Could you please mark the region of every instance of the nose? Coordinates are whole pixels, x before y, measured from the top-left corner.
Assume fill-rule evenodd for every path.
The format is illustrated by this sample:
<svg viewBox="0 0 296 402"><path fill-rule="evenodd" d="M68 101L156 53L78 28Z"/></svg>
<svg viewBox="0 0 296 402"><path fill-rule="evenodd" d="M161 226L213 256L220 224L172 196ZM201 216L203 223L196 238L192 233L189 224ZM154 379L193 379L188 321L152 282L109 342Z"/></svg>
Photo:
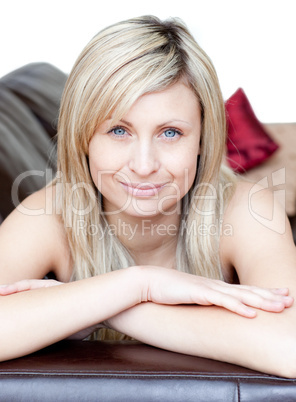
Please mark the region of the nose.
<svg viewBox="0 0 296 402"><path fill-rule="evenodd" d="M129 168L137 174L138 176L147 177L158 170L160 165L157 155L156 150L150 139L145 139L143 140L139 140L135 143L130 156Z"/></svg>

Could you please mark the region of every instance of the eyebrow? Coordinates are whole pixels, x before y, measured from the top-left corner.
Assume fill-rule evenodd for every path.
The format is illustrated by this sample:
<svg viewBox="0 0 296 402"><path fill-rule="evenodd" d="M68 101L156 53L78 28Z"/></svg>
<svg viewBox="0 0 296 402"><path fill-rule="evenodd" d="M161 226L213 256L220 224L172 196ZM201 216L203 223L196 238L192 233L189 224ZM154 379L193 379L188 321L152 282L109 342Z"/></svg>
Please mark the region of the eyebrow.
<svg viewBox="0 0 296 402"><path fill-rule="evenodd" d="M165 122L158 125L157 124L157 128L160 128L164 126L174 122L178 122L185 123L185 124L190 126L191 127L193 126L188 122L183 120L177 119L170 119L170 120ZM134 126L129 122L125 120L122 119L119 121L125 124L130 127Z"/></svg>

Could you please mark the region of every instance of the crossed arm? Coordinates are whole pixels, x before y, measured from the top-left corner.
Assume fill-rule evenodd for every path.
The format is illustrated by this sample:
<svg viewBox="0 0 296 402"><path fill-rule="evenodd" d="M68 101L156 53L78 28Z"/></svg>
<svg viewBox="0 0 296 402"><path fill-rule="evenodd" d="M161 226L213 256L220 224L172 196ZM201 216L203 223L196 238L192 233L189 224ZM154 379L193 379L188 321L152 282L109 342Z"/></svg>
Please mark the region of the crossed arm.
<svg viewBox="0 0 296 402"><path fill-rule="evenodd" d="M296 314L292 298L287 298L288 287L292 296L296 296L295 251L289 231L279 237L276 231L271 233L256 224L248 229L248 216L245 223L240 206L228 218L234 226L234 232L246 228L240 235L231 239L222 239L223 254L221 259L225 265L232 264L236 267L242 286L232 285L157 267L133 267L80 281L45 287L56 283L46 281L36 282L19 282L15 285L1 288L0 309L1 330L0 335L0 359L5 360L29 353L90 327L96 326L103 321L109 326L149 344L175 351L234 363L273 374L289 377L296 377L296 338L295 334ZM41 239L41 252L34 257L22 248L24 274L15 268L8 249L2 260L2 267L10 267L10 273L1 269L3 283L18 280L24 276L29 279L43 276L44 272L40 268L45 257ZM0 244L9 240L9 225L15 226L13 215L0 232ZM40 230L36 230L36 220L34 227L39 236L41 230L57 230L40 218ZM48 255L59 254L58 243L48 244ZM272 253L264 252L267 242L271 247ZM236 214L240 216L240 228L236 227ZM245 252L238 245L245 240ZM21 218L17 216L18 228L22 225ZM283 289L267 290L260 287L279 288ZM36 287L33 291L20 291ZM257 244L251 244L255 236ZM246 252L251 245L252 253ZM227 250L236 249L236 254ZM15 241L18 235L14 232ZM30 221L26 221L27 229Z"/></svg>
<svg viewBox="0 0 296 402"><path fill-rule="evenodd" d="M2 360L13 358L32 352L104 321L107 326L127 334L148 344L174 351L216 359L287 377L294 376L295 361L290 360L295 353L295 312L290 300L284 301L281 296L285 291L272 291L248 287L242 288L201 278L188 278L189 275L171 271L157 267L133 267L127 269L59 286L41 287L28 292L23 292L21 286L34 286L35 281L19 282L14 286L18 287L17 292L1 299L1 346L0 351ZM246 318L254 316L245 311L245 305L257 306L255 318ZM2 290L2 294L13 291L9 287ZM171 285L173 290L163 290ZM174 294L179 290L179 298ZM47 281L41 281L42 286ZM234 309L235 313L227 309Z"/></svg>
<svg viewBox="0 0 296 402"><path fill-rule="evenodd" d="M202 306L187 306L181 305L174 307L150 303L139 305L107 320L108 325L131 336L156 346L179 352L225 361L268 373L292 378L296 377L296 306L289 304L279 315L257 305L256 317L249 319L216 305L208 307ZM246 184L242 191L236 194L231 202L230 212L226 212L225 221L232 225L234 236L230 238L221 238L221 260L226 267L234 266L242 285L274 288L280 286L289 287L289 295L296 297L296 254L289 225L280 208L274 201L271 194L260 190L253 201L253 208L263 216L274 216L268 228L261 223L265 220L255 220L250 217L250 205L247 201L249 186ZM240 300L242 295L237 295Z"/></svg>

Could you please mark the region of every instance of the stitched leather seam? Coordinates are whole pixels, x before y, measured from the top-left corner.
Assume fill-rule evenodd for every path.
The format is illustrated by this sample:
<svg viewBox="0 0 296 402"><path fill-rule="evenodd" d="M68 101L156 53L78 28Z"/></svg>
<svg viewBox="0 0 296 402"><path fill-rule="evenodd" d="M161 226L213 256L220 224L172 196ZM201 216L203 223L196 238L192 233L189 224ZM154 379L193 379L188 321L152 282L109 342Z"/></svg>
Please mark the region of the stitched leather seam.
<svg viewBox="0 0 296 402"><path fill-rule="evenodd" d="M80 372L72 373L40 373L42 372L36 373L29 372L27 373L12 373L0 373L0 382L2 377L10 377L33 378L51 377L62 378L78 378L76 377L85 378L106 378L113 379L111 378L124 379L154 379L163 380L170 379L174 380L178 379L182 380L186 379L191 380L209 380L213 381L226 380L240 384L242 378L229 377L219 376L214 377L210 376L179 375L160 375L156 373L154 374L138 374L116 373L78 373ZM247 378L243 378L243 382L250 382L263 383L265 384L270 383L274 385L283 383L290 383L290 385L296 385L296 380L284 379L273 379Z"/></svg>

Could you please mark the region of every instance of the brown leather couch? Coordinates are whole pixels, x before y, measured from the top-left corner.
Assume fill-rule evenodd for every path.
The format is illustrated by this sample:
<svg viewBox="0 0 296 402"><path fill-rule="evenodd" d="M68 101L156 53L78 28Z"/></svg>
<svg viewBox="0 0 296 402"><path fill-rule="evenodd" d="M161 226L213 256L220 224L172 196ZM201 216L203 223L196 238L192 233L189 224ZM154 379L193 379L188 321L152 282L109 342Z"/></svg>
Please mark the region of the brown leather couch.
<svg viewBox="0 0 296 402"><path fill-rule="evenodd" d="M272 376L225 363L170 352L134 342L107 342L65 341L23 358L0 363L0 401L88 401L183 401L242 401L246 402L269 401L296 401L296 381ZM10 196L10 189L14 179L18 174L30 169L43 171L47 168L55 169L54 158L48 159L54 148L54 138L60 97L67 76L54 67L43 63L23 67L0 80L0 171L0 213L4 218L13 208ZM291 139L296 140L295 125L291 125L289 133L283 134L284 126L274 126L270 127L272 133L278 134L275 139L280 142L283 155L279 152L259 167L251 170L249 179L257 181L264 175L282 167L282 161L290 160L287 172L290 195L290 212L295 213L296 186L292 170L295 162L294 148L289 146ZM46 183L46 176L33 176L22 182L19 194L20 200ZM269 172L262 171L266 167ZM18 155L17 162L13 159Z"/></svg>
<svg viewBox="0 0 296 402"><path fill-rule="evenodd" d="M78 341L64 341L25 357L0 363L0 401L22 401L26 402L39 401L54 401L89 402L96 401L139 402L152 401L183 402L198 401L209 402L213 401L276 402L296 401L296 380L281 378L254 371L238 366L211 360L166 351L133 341L104 342Z"/></svg>

